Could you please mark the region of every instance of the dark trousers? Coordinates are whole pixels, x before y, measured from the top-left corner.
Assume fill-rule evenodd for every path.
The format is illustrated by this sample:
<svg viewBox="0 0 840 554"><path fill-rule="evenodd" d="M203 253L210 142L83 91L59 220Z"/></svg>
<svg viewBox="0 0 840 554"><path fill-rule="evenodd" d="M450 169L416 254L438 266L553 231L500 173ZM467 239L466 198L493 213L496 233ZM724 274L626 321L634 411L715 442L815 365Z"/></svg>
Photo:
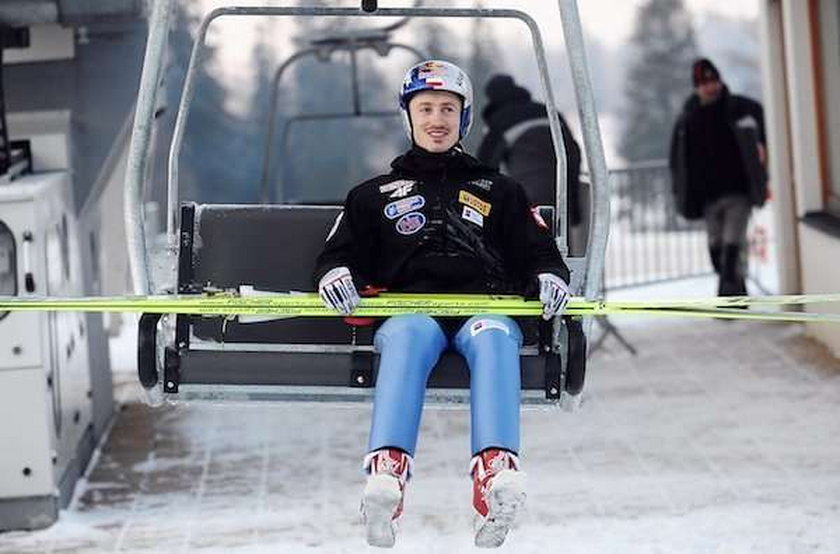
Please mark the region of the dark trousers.
<svg viewBox="0 0 840 554"><path fill-rule="evenodd" d="M714 268L719 277L718 296L737 296L746 294L746 263L744 258L747 228L752 207L750 199L745 195L727 195L707 204L704 213L706 224L710 257Z"/></svg>

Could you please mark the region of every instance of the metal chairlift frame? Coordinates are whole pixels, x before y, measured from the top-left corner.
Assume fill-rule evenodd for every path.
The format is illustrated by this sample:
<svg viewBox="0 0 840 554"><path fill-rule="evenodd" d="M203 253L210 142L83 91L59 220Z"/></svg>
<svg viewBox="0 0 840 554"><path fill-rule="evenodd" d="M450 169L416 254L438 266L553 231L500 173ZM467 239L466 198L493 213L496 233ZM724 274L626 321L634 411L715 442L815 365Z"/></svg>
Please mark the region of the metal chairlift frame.
<svg viewBox="0 0 840 554"><path fill-rule="evenodd" d="M286 119L281 127L280 138L281 151L284 155L287 151L289 133L295 124L307 121L337 120L364 117L396 117L400 115L400 111L362 111L360 98L357 59L358 51L364 49L372 49L380 56L386 56L394 49L405 50L417 57L418 61L425 59L424 54L412 46L390 41L390 33L407 22L407 18L381 29L369 29L349 32L339 35L311 41L312 47L296 52L284 61L276 70L272 79L267 130L264 145L263 163L261 174L260 199L264 204L284 198L285 172L284 156L280 156L281 167L275 170L272 164L275 142L280 83L284 74L292 65L308 56L315 56L318 60L327 62L336 51L347 51L350 57L350 68L352 103L352 112L299 114ZM270 185L274 174L279 175L276 186Z"/></svg>
<svg viewBox="0 0 840 554"><path fill-rule="evenodd" d="M179 107L169 155L167 218L168 256L174 256L179 245L179 158L186 122L195 90L195 79L208 27L215 19L226 16L392 17L501 18L520 20L529 28L534 48L557 162L554 218L555 240L561 252L567 255L566 207L566 157L541 35L535 20L522 11L505 9L415 8L377 8L374 0L363 1L363 9L314 7L225 7L214 9L201 22L192 51ZM592 178L591 226L585 258L566 258L572 273L572 289L588 299L598 298L608 235L609 207L607 171L587 65L576 0L558 0L565 40L569 57L586 152ZM162 290L151 281L149 258L146 248L140 199L144 174L148 159L155 99L161 74L173 0L157 0L153 7L126 176L124 202L129 256L134 292L143 295ZM286 386L271 390L271 399L294 400L365 400L372 397L372 389L318 390L324 387ZM189 395L179 394L184 399L251 399L266 393L255 386L246 393L236 386L197 386ZM149 362L149 344L141 344L151 336L155 365L165 366L168 362L156 336L157 319L141 322L140 363ZM550 351L565 355L566 328L559 316L554 320ZM437 394L430 390L427 394L427 401L468 401L469 390L440 389ZM542 403L540 399L523 391L523 402ZM151 382L148 374L140 380L148 390L161 383ZM588 336L592 318L584 318L583 333ZM169 322L169 341L173 338L174 324ZM318 351L318 345L306 345L309 351ZM329 351L335 345L322 345L324 351Z"/></svg>

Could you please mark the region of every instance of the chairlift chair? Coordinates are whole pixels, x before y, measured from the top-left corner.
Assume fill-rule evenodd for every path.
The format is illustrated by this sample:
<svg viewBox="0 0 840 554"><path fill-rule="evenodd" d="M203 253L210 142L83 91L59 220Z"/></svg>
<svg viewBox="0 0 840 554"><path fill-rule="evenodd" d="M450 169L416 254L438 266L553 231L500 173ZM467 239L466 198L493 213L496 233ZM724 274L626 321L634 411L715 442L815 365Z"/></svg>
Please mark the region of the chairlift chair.
<svg viewBox="0 0 840 554"><path fill-rule="evenodd" d="M150 137L150 128L157 78L160 74L172 0L158 0L153 9L126 182L126 217L133 282L136 294L175 292L189 294L249 285L266 291L311 290L311 269L340 206L195 204L178 202L179 154L194 89L196 69L209 24L218 17L243 16L507 18L524 22L530 31L541 79L557 161L556 202L549 219L560 251L567 254L566 219L565 153L541 37L536 22L522 11L501 9L379 8L374 0L362 2L362 9L313 7L223 7L206 14L198 30L183 89L169 156L167 231L169 247L166 255L177 261L174 291L151 281L139 200ZM366 401L372 398L378 360L369 327L345 324L341 318L292 318L246 324L215 317L143 314L139 325L138 368L141 385L156 398L182 400ZM586 257L566 259L572 274L571 290L591 300L598 296L608 230L607 176L583 48L579 17L575 0L558 0L593 184L592 221ZM521 351L522 399L527 405L579 400L584 381L589 320L565 316L541 325ZM426 403L464 403L469 401L469 373L461 356L446 352L431 374Z"/></svg>

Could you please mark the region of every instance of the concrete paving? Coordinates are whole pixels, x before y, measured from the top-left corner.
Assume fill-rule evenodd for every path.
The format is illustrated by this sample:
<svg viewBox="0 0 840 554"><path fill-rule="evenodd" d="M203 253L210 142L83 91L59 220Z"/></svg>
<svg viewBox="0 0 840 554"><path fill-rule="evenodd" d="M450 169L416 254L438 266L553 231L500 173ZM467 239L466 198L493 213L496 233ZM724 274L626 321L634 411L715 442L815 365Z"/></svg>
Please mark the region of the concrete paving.
<svg viewBox="0 0 840 554"><path fill-rule="evenodd" d="M640 353L632 357L611 337L590 360L586 401L575 415L555 409L527 410L523 415L523 465L529 476L528 510L501 550L513 552L840 552L840 363L794 325L663 319L619 327ZM370 407L278 405L239 406L185 405L152 408L131 402L123 406L87 480L79 485L73 504L49 530L0 534L0 554L69 553L350 552L368 551L357 515ZM424 414L415 475L409 486L396 552L471 552L470 483L467 477L469 420L467 411L435 409Z"/></svg>

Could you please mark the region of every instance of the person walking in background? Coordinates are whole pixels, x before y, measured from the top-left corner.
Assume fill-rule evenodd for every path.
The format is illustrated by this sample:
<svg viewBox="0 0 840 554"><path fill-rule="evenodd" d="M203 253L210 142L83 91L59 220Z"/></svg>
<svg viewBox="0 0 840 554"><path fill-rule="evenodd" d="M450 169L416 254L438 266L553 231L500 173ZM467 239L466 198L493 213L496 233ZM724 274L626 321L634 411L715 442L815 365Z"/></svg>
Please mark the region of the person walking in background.
<svg viewBox="0 0 840 554"><path fill-rule="evenodd" d="M556 158L545 105L534 101L527 89L518 85L510 75L498 74L490 78L484 88L488 103L481 114L488 128L478 149L477 158L486 165L499 170L522 184L533 203L542 206L555 206ZM570 252L582 256L586 238L575 231L581 230L580 183L581 150L562 115L558 114L566 151L567 173L567 196Z"/></svg>
<svg viewBox="0 0 840 554"><path fill-rule="evenodd" d="M672 175L672 183L677 209L682 216L689 220L705 218L711 263L719 277L718 295L727 296L746 294L746 268L743 262L748 222L753 206L761 208L767 197L766 148L765 130L762 106L755 100L731 93L721 78L720 72L710 60L703 58L694 61L691 72L695 91L686 101L681 114L675 124L671 141L669 163Z"/></svg>

